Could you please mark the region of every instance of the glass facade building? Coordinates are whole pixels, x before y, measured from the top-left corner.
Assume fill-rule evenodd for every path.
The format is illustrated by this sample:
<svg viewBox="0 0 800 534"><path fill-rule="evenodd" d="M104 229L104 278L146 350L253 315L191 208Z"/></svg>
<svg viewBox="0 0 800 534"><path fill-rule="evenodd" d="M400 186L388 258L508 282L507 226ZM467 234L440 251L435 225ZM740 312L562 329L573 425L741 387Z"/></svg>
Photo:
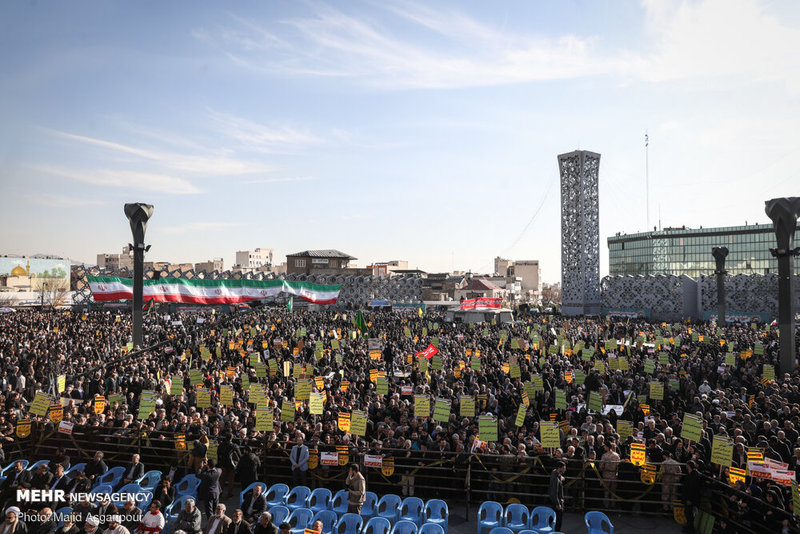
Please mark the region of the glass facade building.
<svg viewBox="0 0 800 534"><path fill-rule="evenodd" d="M713 247L726 247L730 250L726 260L726 269L729 274L760 274L777 273L777 259L772 257L769 249L777 246L775 235L772 224L758 224L743 226L691 229L683 228L669 228L658 231L608 237L609 275L655 275L659 274L686 275L693 278L714 273L715 262L711 252ZM795 233L795 243L800 245L800 229ZM800 274L800 261L795 261L795 274Z"/></svg>

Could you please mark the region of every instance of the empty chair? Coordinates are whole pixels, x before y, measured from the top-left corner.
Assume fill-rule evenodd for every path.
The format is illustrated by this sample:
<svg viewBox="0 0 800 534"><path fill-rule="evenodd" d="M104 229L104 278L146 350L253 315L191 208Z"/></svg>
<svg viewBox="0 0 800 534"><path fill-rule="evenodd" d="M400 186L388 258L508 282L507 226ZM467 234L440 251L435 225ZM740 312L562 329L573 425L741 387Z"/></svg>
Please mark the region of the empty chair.
<svg viewBox="0 0 800 534"><path fill-rule="evenodd" d="M316 521L320 521L322 524L322 534L332 534L334 530L338 520L337 514L331 510L326 509L316 512L312 519L311 524L313 525Z"/></svg>
<svg viewBox="0 0 800 534"><path fill-rule="evenodd" d="M402 503L402 499L399 496L392 494L385 495L379 500L377 508L377 516L388 519L392 524L399 518L399 511Z"/></svg>
<svg viewBox="0 0 800 534"><path fill-rule="evenodd" d="M346 513L348 509L348 505L349 493L345 490L339 490L335 495L331 503L331 509L340 516Z"/></svg>
<svg viewBox="0 0 800 534"><path fill-rule="evenodd" d="M305 508L308 499L312 491L306 486L296 486L289 491L285 498L284 503L289 509L290 511L301 508Z"/></svg>
<svg viewBox="0 0 800 534"><path fill-rule="evenodd" d="M136 481L143 489L153 491L156 487L160 481L162 473L157 470L151 470L146 473Z"/></svg>
<svg viewBox="0 0 800 534"><path fill-rule="evenodd" d="M197 489L200 483L199 478L192 474L187 474L175 486L177 495L181 496L185 495L196 496Z"/></svg>
<svg viewBox="0 0 800 534"><path fill-rule="evenodd" d="M505 508L504 519L504 526L514 532L517 532L528 528L530 519L530 513L527 507L521 504L510 504Z"/></svg>
<svg viewBox="0 0 800 534"><path fill-rule="evenodd" d="M613 534L613 525L604 513L597 511L591 511L586 513L584 518L588 534ZM602 528L604 524L607 524L607 529Z"/></svg>
<svg viewBox="0 0 800 534"><path fill-rule="evenodd" d="M406 520L401 520L395 523L391 531L391 534L417 534L417 526L414 522Z"/></svg>
<svg viewBox="0 0 800 534"><path fill-rule="evenodd" d="M289 510L286 506L280 505L271 507L269 511L272 516L272 523L277 526L286 521L290 514Z"/></svg>
<svg viewBox="0 0 800 534"><path fill-rule="evenodd" d="M445 501L438 499L431 499L425 503L423 514L423 519L425 524L429 523L439 525L446 534L448 533L449 514L449 510Z"/></svg>
<svg viewBox="0 0 800 534"><path fill-rule="evenodd" d="M478 512L478 528L477 533L480 534L483 528L493 529L496 527L502 527L503 511L502 505L500 503L493 501L485 501L480 506Z"/></svg>
<svg viewBox="0 0 800 534"><path fill-rule="evenodd" d="M269 510L274 506L283 505L286 496L289 491L289 487L285 484L280 483L272 486L266 493L267 506Z"/></svg>
<svg viewBox="0 0 800 534"><path fill-rule="evenodd" d="M529 528L539 534L551 534L554 530L556 515L555 511L548 507L544 506L541 506L534 508L530 515L530 524Z"/></svg>
<svg viewBox="0 0 800 534"><path fill-rule="evenodd" d="M371 517L367 522L362 530L362 534L389 534L391 530L392 526L389 520L383 517Z"/></svg>
<svg viewBox="0 0 800 534"><path fill-rule="evenodd" d="M110 468L107 472L97 478L96 486L105 485L105 484L109 485L113 488L117 486L122 479L125 472L125 467L118 466L116 467Z"/></svg>
<svg viewBox="0 0 800 534"><path fill-rule="evenodd" d="M291 534L303 534L305 529L311 527L311 521L313 517L313 513L308 508L295 508L286 520L291 525Z"/></svg>
<svg viewBox="0 0 800 534"><path fill-rule="evenodd" d="M514 534L511 530L506 527L495 527L488 533L491 534Z"/></svg>
<svg viewBox="0 0 800 534"><path fill-rule="evenodd" d="M440 525L435 523L424 523L418 531L418 534L444 534L444 531Z"/></svg>
<svg viewBox="0 0 800 534"><path fill-rule="evenodd" d="M399 512L399 519L402 520L412 521L419 527L423 522L423 518L424 502L419 497L408 497L402 500Z"/></svg>
<svg viewBox="0 0 800 534"><path fill-rule="evenodd" d="M36 469L41 465L48 465L50 461L51 460L40 460L36 462L27 466L26 467L25 469L32 472Z"/></svg>
<svg viewBox="0 0 800 534"><path fill-rule="evenodd" d="M367 491L365 494L365 501L363 502L360 514L364 519L368 519L376 515L378 500L377 494L373 492Z"/></svg>
<svg viewBox="0 0 800 534"><path fill-rule="evenodd" d="M334 534L359 534L363 524L363 520L360 515L353 513L345 513L336 524L334 530Z"/></svg>
<svg viewBox="0 0 800 534"><path fill-rule="evenodd" d="M331 491L326 488L317 488L312 491L309 496L306 505L310 509L316 514L321 511L331 509L331 502L333 497Z"/></svg>
<svg viewBox="0 0 800 534"><path fill-rule="evenodd" d="M262 490L262 493L267 494L267 485L262 482L253 482L245 488L240 492L240 501L239 506L241 507L244 501L245 496L252 491L255 486L261 486ZM281 499L282 502L282 496ZM288 491L288 486L287 489Z"/></svg>
<svg viewBox="0 0 800 534"><path fill-rule="evenodd" d="M100 484L93 489L91 493L100 494L106 494L111 495L113 492L113 487L109 484ZM99 499L96 499L95 502L99 502Z"/></svg>
<svg viewBox="0 0 800 534"><path fill-rule="evenodd" d="M117 493L124 494L122 493L133 494L137 494L142 493L145 491L139 484L134 482L134 483L127 484L120 488Z"/></svg>
<svg viewBox="0 0 800 534"><path fill-rule="evenodd" d="M537 534L536 531L528 529L518 532L517 534Z"/></svg>

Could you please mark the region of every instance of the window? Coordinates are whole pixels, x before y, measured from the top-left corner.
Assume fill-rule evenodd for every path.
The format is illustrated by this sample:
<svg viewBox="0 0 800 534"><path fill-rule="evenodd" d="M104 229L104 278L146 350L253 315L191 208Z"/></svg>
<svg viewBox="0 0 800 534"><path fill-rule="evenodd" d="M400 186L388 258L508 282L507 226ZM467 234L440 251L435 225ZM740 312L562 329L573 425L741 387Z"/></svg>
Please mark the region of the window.
<svg viewBox="0 0 800 534"><path fill-rule="evenodd" d="M304 259L295 259L295 267L305 267L306 265L306 260Z"/></svg>

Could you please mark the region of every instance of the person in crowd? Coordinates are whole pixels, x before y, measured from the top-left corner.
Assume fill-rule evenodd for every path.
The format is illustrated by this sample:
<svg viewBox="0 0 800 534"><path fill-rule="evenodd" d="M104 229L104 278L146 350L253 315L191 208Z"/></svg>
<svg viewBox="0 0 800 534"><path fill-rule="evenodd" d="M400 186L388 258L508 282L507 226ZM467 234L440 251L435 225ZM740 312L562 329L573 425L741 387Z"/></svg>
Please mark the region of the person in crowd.
<svg viewBox="0 0 800 534"><path fill-rule="evenodd" d="M30 472L24 469L22 462L18 460L14 464L13 469L6 475L6 479L0 485L0 499L6 504L17 504L17 490L26 489L31 489L32 479Z"/></svg>
<svg viewBox="0 0 800 534"><path fill-rule="evenodd" d="M260 485L256 485L248 495L246 495L242 505L242 509L244 512L244 518L250 523L256 522L262 513L267 510L267 502L263 489Z"/></svg>
<svg viewBox="0 0 800 534"><path fill-rule="evenodd" d="M82 522L83 526L81 534L100 534L99 528L99 519L93 516L89 516Z"/></svg>
<svg viewBox="0 0 800 534"><path fill-rule="evenodd" d="M118 515L114 515L109 519L108 523L108 527L105 529L104 534L130 534L130 532L122 523L121 517Z"/></svg>
<svg viewBox="0 0 800 534"><path fill-rule="evenodd" d="M360 514L363 503L366 497L366 483L364 477L360 472L359 464L351 463L349 467L348 474L345 482L345 486L348 492L348 512L353 513Z"/></svg>
<svg viewBox="0 0 800 534"><path fill-rule="evenodd" d="M291 449L290 458L293 480L295 485L307 485L307 479L309 452L308 447L304 444L302 436L297 438L295 446Z"/></svg>
<svg viewBox="0 0 800 534"><path fill-rule="evenodd" d="M231 518L226 515L226 506L220 502L216 507L213 515L209 516L206 525L203 530L203 534L227 534L230 525L232 521Z"/></svg>
<svg viewBox="0 0 800 534"><path fill-rule="evenodd" d="M170 478L163 478L158 484L154 492L153 499L159 501L164 508L170 505L176 498L176 490L174 487Z"/></svg>
<svg viewBox="0 0 800 534"><path fill-rule="evenodd" d="M262 512L253 530L253 534L278 534L278 531L272 521L272 515L268 512Z"/></svg>
<svg viewBox="0 0 800 534"><path fill-rule="evenodd" d="M140 521L135 530L136 533L141 534L158 534L165 528L166 520L161 510L162 502L157 499L154 499L149 506L147 513L143 514Z"/></svg>
<svg viewBox="0 0 800 534"><path fill-rule="evenodd" d="M213 514L219 500L220 491L219 480L221 473L220 469L216 467L216 462L212 459L208 459L201 465L201 469L198 473L198 477L200 481L197 492L198 499L203 505L205 514L208 518Z"/></svg>
<svg viewBox="0 0 800 534"><path fill-rule="evenodd" d="M127 465L119 486L120 487L134 482L140 478L145 474L145 470L144 466L140 461L140 454L132 454L131 463Z"/></svg>
<svg viewBox="0 0 800 534"><path fill-rule="evenodd" d="M201 512L195 505L194 499L187 499L183 508L178 515L175 526L176 529L182 530L188 534L201 534Z"/></svg>
<svg viewBox="0 0 800 534"><path fill-rule="evenodd" d="M141 511L136 504L133 499L127 499L119 513L122 519L122 525L131 533L137 529L142 519L142 515Z"/></svg>
<svg viewBox="0 0 800 534"><path fill-rule="evenodd" d="M97 451L89 462L87 462L84 470L84 474L89 481L93 484L96 478L106 472L108 468L103 459L105 454L101 451Z"/></svg>
<svg viewBox="0 0 800 534"><path fill-rule="evenodd" d="M564 474L566 471L566 463L562 461L558 461L555 468L551 473L548 493L551 507L556 513L556 518L554 528L555 531L561 531L565 503L564 498Z"/></svg>
<svg viewBox="0 0 800 534"><path fill-rule="evenodd" d="M243 510L237 508L234 512L231 523L228 526L228 530L226 534L250 534L251 528L251 524L247 521L244 518Z"/></svg>

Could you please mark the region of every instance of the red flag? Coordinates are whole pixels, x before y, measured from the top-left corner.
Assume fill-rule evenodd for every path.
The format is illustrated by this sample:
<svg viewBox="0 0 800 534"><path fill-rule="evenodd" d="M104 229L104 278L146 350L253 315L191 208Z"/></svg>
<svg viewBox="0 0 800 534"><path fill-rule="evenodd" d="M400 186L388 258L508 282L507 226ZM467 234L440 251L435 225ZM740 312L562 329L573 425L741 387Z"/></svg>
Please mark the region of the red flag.
<svg viewBox="0 0 800 534"><path fill-rule="evenodd" d="M420 352L416 353L416 356L422 358L430 359L440 351L436 347L429 343L429 346L424 350Z"/></svg>

